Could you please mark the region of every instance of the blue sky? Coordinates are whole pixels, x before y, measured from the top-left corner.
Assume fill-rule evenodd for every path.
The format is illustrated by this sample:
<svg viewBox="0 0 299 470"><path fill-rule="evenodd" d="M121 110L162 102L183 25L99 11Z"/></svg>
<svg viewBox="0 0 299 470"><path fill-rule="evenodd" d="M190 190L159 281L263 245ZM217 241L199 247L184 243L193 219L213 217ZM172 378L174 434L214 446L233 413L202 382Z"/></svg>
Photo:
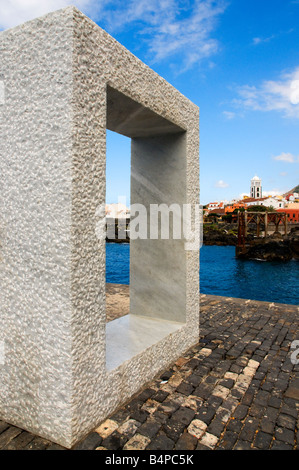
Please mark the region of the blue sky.
<svg viewBox="0 0 299 470"><path fill-rule="evenodd" d="M5 29L48 12L73 4L95 21L144 62L200 107L200 134L201 202L205 204L213 200L231 199L249 191L250 179L256 174L262 178L263 189L270 193L283 192L299 184L299 0L199 0L195 1L165 0L116 0L43 0L0 0L0 29ZM129 203L130 140L108 132L107 139L107 202L117 202L118 195L126 196Z"/></svg>

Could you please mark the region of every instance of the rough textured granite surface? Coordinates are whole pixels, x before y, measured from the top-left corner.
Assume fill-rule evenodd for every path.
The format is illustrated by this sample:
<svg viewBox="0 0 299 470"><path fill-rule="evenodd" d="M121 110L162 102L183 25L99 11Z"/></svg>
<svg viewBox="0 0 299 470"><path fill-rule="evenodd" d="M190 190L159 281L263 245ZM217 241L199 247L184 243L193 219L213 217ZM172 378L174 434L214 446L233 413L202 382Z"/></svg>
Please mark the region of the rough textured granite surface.
<svg viewBox="0 0 299 470"><path fill-rule="evenodd" d="M95 230L97 209L105 200L106 127L127 134L133 138L154 136L163 133L185 132L185 174L186 188L184 202L193 204L198 203L199 186L198 137L198 108L100 28L75 8L69 7L0 33L0 79L4 87L4 98L0 105L0 179L1 189L0 212L0 341L4 344L5 360L0 366L0 415L3 420L67 447L74 445L119 405L139 390L142 386L198 340L199 323L198 268L198 251L185 251L185 322L179 329L111 371L106 370L105 255L105 241L98 238ZM125 119L112 107L115 96L137 111L138 105L145 124L140 126L138 114L129 118L129 109L125 110ZM148 127L147 135L141 133Z"/></svg>

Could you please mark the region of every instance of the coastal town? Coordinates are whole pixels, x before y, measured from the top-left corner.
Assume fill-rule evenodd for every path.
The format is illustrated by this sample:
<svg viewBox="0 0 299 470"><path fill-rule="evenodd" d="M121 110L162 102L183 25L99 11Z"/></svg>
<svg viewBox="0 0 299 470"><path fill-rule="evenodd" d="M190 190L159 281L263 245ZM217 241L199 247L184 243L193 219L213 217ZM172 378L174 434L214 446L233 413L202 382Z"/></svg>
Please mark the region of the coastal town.
<svg viewBox="0 0 299 470"><path fill-rule="evenodd" d="M228 221L237 216L238 211L251 210L270 210L276 212L286 213L288 224L294 224L299 223L299 185L285 193L263 196L262 181L258 176L254 176L251 180L250 185L250 193L243 195L242 199L223 200L211 202L203 206L203 213L204 221L208 222L210 218L216 218L220 220ZM119 203L106 204L105 212L107 218L117 219L130 218L130 209L124 203L118 202Z"/></svg>
<svg viewBox="0 0 299 470"><path fill-rule="evenodd" d="M242 199L233 199L230 201L221 201L211 202L203 207L204 218L215 215L225 219L225 216L235 214L240 210L256 210L256 206L261 207L267 210L286 213L288 223L299 223L299 185L284 194L263 196L262 181L258 176L254 176L251 180L249 195L244 195Z"/></svg>

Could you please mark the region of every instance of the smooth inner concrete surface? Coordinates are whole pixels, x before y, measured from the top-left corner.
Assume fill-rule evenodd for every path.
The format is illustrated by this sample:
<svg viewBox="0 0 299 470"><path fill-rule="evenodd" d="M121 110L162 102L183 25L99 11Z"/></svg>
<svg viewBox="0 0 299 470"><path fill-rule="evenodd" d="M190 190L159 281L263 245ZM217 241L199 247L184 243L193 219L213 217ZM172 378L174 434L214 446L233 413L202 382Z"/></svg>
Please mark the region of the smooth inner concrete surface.
<svg viewBox="0 0 299 470"><path fill-rule="evenodd" d="M108 371L114 369L124 362L130 359L182 327L181 323L151 318L146 318L130 314L114 320L106 324L106 366Z"/></svg>
<svg viewBox="0 0 299 470"><path fill-rule="evenodd" d="M185 130L169 120L162 117L147 107L142 105L131 98L108 85L107 88L107 121L106 125L108 129L132 138L139 137L146 137L155 135L172 134L182 132Z"/></svg>
<svg viewBox="0 0 299 470"><path fill-rule="evenodd" d="M130 239L130 313L141 316L145 316L180 322L186 322L186 279L187 271L185 241L183 234L183 204L187 202L186 171L187 163L186 132L177 134L142 137L132 139L131 165L131 204L137 203L143 205L147 212L147 238ZM179 210L176 216L181 227L181 238L175 240L172 235L173 222L165 223L169 228L169 239L162 239L161 230L164 215L154 221L151 216L151 205L159 206L163 204L169 211L169 221L175 217L174 212L170 210L173 203ZM151 229L155 222L158 226L157 231L158 239L151 239Z"/></svg>

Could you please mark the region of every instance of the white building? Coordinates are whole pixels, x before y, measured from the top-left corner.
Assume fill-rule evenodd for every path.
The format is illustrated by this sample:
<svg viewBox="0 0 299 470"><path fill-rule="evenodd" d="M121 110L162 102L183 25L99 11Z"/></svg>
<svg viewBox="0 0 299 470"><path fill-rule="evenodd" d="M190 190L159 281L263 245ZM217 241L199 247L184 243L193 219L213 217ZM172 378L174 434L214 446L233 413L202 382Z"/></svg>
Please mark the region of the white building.
<svg viewBox="0 0 299 470"><path fill-rule="evenodd" d="M271 207L276 210L279 209L283 209L286 207L287 201L284 199L282 199L270 196L271 197L265 197L257 199L248 198L243 200L247 205L248 207L258 205L260 206Z"/></svg>
<svg viewBox="0 0 299 470"><path fill-rule="evenodd" d="M268 198L262 201L261 205L263 205L267 207L271 207L271 206L275 209L281 209L285 208L286 202L284 199L280 199L273 197L268 197Z"/></svg>
<svg viewBox="0 0 299 470"><path fill-rule="evenodd" d="M106 217L111 218L117 218L115 219L122 218L130 218L130 211L124 204L120 203L114 203L110 204L107 204L106 207L105 211L106 213Z"/></svg>
<svg viewBox="0 0 299 470"><path fill-rule="evenodd" d="M250 195L250 197L255 199L262 198L262 191L261 180L258 176L254 176L251 180Z"/></svg>

